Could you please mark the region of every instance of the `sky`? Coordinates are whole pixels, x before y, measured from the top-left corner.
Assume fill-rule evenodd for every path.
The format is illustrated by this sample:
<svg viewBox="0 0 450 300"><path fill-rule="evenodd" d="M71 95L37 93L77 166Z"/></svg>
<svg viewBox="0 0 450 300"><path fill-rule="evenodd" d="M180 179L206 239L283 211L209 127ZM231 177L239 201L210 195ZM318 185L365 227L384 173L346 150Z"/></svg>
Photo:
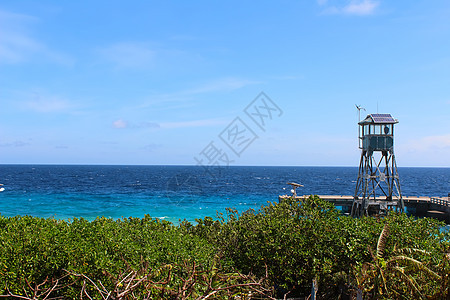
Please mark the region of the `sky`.
<svg viewBox="0 0 450 300"><path fill-rule="evenodd" d="M391 113L399 122L395 128L395 155L399 167L450 167L450 2L446 0L389 1L383 0L177 1L49 1L2 0L0 4L0 164L113 164L160 165L358 166L360 157L358 146L358 111L354 105L362 105L361 118L370 113Z"/></svg>

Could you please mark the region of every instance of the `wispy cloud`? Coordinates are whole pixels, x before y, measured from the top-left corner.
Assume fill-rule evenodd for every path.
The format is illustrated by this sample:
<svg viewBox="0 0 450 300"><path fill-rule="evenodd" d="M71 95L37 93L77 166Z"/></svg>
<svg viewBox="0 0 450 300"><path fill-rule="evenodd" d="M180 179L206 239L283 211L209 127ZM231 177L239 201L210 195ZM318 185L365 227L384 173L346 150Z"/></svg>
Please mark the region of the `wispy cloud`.
<svg viewBox="0 0 450 300"><path fill-rule="evenodd" d="M151 48L149 44L137 42L124 42L111 45L99 50L99 52L103 59L105 59L119 68L140 68L147 67L153 65L155 59L156 51Z"/></svg>
<svg viewBox="0 0 450 300"><path fill-rule="evenodd" d="M379 1L371 0L353 0L348 3L344 5L330 5L329 1L323 0L317 0L318 4L325 7L323 11L324 14L334 14L351 15L362 16L371 15L375 13L377 8L379 7L380 3Z"/></svg>
<svg viewBox="0 0 450 300"><path fill-rule="evenodd" d="M271 76L270 79L282 81L300 80L302 80L306 78L302 75L280 75L278 76Z"/></svg>
<svg viewBox="0 0 450 300"><path fill-rule="evenodd" d="M345 14L360 15L369 15L374 13L379 4L379 2L371 0L364 0L362 1L353 1L343 8L342 10Z"/></svg>
<svg viewBox="0 0 450 300"><path fill-rule="evenodd" d="M4 10L0 10L0 64L15 64L29 61L36 57L55 63L66 65L73 65L74 61L71 57L56 51L52 50L46 45L36 39L30 34L31 28L35 26L40 20L32 16L21 14L12 13Z"/></svg>
<svg viewBox="0 0 450 300"><path fill-rule="evenodd" d="M235 77L228 77L224 78L209 81L190 88L171 93L150 95L138 108L142 109L143 108L152 107L152 109L156 109L160 107L164 110L184 109L195 106L195 97L202 94L227 92L239 89L251 85L261 84L261 81Z"/></svg>
<svg viewBox="0 0 450 300"><path fill-rule="evenodd" d="M402 144L398 147L404 160L410 160L412 165L419 166L423 164L431 166L432 165L443 167L450 167L450 134L441 135L426 136L418 138L414 138Z"/></svg>
<svg viewBox="0 0 450 300"><path fill-rule="evenodd" d="M178 128L197 127L206 127L218 125L225 125L226 121L222 119L206 119L202 120L196 120L180 122L168 122L160 123L161 128L166 129Z"/></svg>
<svg viewBox="0 0 450 300"><path fill-rule="evenodd" d="M22 102L23 108L37 112L42 113L68 112L69 112L75 108L75 105L67 99L57 96L43 96L39 94L35 94L32 100Z"/></svg>
<svg viewBox="0 0 450 300"><path fill-rule="evenodd" d="M127 128L129 129L144 128L148 128L153 129L160 128L160 124L159 124L155 122L150 122L146 121L137 123L130 122L126 120L122 119L118 119L118 120L113 121L112 126L117 129L123 129Z"/></svg>
<svg viewBox="0 0 450 300"><path fill-rule="evenodd" d="M173 122L163 122L159 123L155 122L139 122L135 123L122 119L118 119L112 122L112 127L116 129L174 129L178 128L201 127L206 127L218 125L225 125L226 121L223 119L206 119L185 121Z"/></svg>
<svg viewBox="0 0 450 300"><path fill-rule="evenodd" d="M4 143L2 143L1 142L0 147L22 147L26 146L31 145L31 144L32 143L19 140L15 140L15 141Z"/></svg>
<svg viewBox="0 0 450 300"><path fill-rule="evenodd" d="M226 78L222 78L212 81L206 83L196 87L180 92L183 94L200 94L213 92L217 92L230 91L242 88L249 85L258 84L262 82L257 81L239 78L233 77L228 77Z"/></svg>
<svg viewBox="0 0 450 300"><path fill-rule="evenodd" d="M409 142L407 148L411 150L411 151L424 152L434 151L439 150L446 149L450 150L450 134L446 134L448 135L429 136L423 137L419 139L412 141Z"/></svg>
<svg viewBox="0 0 450 300"><path fill-rule="evenodd" d="M158 149L159 148L163 147L162 146L161 144L151 143L146 145L142 148L142 149L146 151L152 152Z"/></svg>
<svg viewBox="0 0 450 300"><path fill-rule="evenodd" d="M24 61L29 54L39 51L42 47L42 45L29 36L26 32L25 27L37 22L37 19L33 17L21 14L17 14L1 10L0 11L0 63L16 63Z"/></svg>
<svg viewBox="0 0 450 300"><path fill-rule="evenodd" d="M190 35L174 35L170 37L169 36L169 40L182 41L195 41L200 39L196 36Z"/></svg>
<svg viewBox="0 0 450 300"><path fill-rule="evenodd" d="M127 128L128 126L128 122L122 119L117 119L119 120L114 121L112 124L113 127L117 129Z"/></svg>

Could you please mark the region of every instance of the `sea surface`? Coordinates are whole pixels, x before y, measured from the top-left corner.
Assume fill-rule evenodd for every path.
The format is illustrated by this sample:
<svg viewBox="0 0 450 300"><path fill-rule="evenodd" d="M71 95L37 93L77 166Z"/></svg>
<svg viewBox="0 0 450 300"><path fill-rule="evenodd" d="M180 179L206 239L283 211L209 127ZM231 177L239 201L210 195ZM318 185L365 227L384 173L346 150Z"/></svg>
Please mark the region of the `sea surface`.
<svg viewBox="0 0 450 300"><path fill-rule="evenodd" d="M298 189L296 194L345 195L353 195L358 171L357 167L258 167L232 166L225 168L209 168L198 166L121 166L87 165L0 165L0 182L6 190L0 193L0 214L4 216L28 215L47 218L69 219L82 217L91 220L102 215L111 218L134 217L142 217L146 214L176 223L184 219L191 221L208 216L215 217L218 212L224 213L227 207L236 209L241 212L251 208L258 209L269 201L276 202L279 195L291 194L287 182L301 183L305 186ZM450 168L399 168L401 189L404 196L447 196L450 191Z"/></svg>

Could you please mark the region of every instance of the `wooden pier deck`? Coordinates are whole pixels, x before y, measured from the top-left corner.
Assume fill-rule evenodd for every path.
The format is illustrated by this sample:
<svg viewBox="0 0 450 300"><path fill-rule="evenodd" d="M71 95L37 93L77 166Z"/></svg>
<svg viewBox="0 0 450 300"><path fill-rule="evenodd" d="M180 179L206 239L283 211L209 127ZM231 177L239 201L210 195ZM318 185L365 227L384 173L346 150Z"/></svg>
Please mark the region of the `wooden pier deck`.
<svg viewBox="0 0 450 300"><path fill-rule="evenodd" d="M449 197L435 197L413 196L403 196L404 205L407 207L408 212L419 217L430 217L438 219L450 224L450 201ZM316 195L322 199L330 202L337 206L341 206L345 212L350 211L353 203L353 196L347 195ZM302 196L296 196L297 199L308 198L311 195L304 195ZM375 199L386 203L385 197L378 197ZM278 199L293 197L288 195L282 195ZM387 202L388 206L389 202Z"/></svg>

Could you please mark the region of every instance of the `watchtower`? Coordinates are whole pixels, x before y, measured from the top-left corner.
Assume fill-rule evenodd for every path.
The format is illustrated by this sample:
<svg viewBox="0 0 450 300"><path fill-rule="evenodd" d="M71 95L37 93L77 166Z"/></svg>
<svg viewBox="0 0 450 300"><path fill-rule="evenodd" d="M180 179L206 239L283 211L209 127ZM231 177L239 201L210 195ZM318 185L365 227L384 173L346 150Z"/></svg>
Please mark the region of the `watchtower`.
<svg viewBox="0 0 450 300"><path fill-rule="evenodd" d="M389 114L370 114L363 120L359 122L359 147L361 150L361 156L351 215L355 217L374 214L384 214L389 210L404 211L404 205L401 192L398 172L394 152L394 125L399 122Z"/></svg>

